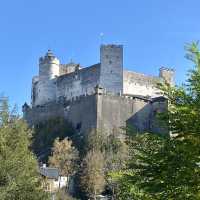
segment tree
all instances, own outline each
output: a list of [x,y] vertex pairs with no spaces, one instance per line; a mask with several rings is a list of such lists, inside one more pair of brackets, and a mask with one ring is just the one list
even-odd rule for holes
[[125,142],[123,138],[120,138],[116,131],[115,133],[109,135],[106,140],[105,143],[105,148],[104,153],[105,151],[105,155],[106,167],[105,165],[106,174],[111,171],[116,171],[121,169],[125,167],[125,164],[128,157],[128,147]]
[[72,197],[67,193],[66,192],[64,189],[60,189],[56,194],[56,198],[54,199],[59,200],[76,200]]
[[104,172],[103,170],[104,166],[104,158],[103,154],[99,151],[98,150],[96,151],[89,151],[86,156],[83,160],[82,165],[82,173],[80,174],[81,178],[81,183],[82,187],[87,194],[89,198],[96,199],[96,195],[101,193],[104,189],[105,185]]
[[77,166],[78,156],[78,152],[74,146],[72,145],[72,141],[67,138],[64,139],[60,141],[58,137],[54,142],[54,145],[52,149],[52,156],[49,157],[49,162],[50,166],[52,166],[58,168],[61,174],[61,175],[69,177],[68,178],[68,185],[69,183],[69,178],[76,172]]
[[33,141],[32,148],[34,152],[40,161],[45,162],[47,162],[49,157],[51,153],[51,149],[56,138],[59,137],[61,141],[62,140],[67,137],[72,138],[75,132],[75,131],[70,123],[68,123],[65,119],[57,117],[57,118],[50,119],[44,122],[42,122],[34,126],[33,137]]
[[19,118],[17,114],[9,111],[8,101],[4,98],[0,98],[0,200],[17,200],[21,199],[32,200],[41,200],[48,199],[48,196],[42,191],[40,179],[38,171],[37,162],[33,154],[29,149],[31,141],[31,131],[23,120]]
[[106,189],[105,193],[108,194],[114,194],[117,188],[116,182],[115,184],[108,174],[112,171],[113,172],[121,169],[125,166],[125,162],[127,159],[128,150],[127,152],[127,146],[124,141],[124,140],[118,132],[117,130],[116,130],[111,133],[110,134],[106,133],[106,130],[102,131],[97,130],[93,130],[88,134],[86,135],[85,142],[85,152],[99,152],[103,155],[104,159],[104,165],[102,165],[102,171],[103,171],[102,175],[102,179],[106,179]]
[[89,133],[85,135],[84,140],[84,152],[85,154],[90,151],[99,150],[97,151],[105,152],[107,137],[106,132],[97,130],[96,129],[92,129]]
[[120,186],[119,199],[174,199],[179,200],[183,199],[194,200],[200,199],[200,152],[199,148],[200,142],[200,91],[200,53],[196,43],[186,47],[187,51],[186,57],[193,61],[195,65],[195,68],[189,72],[189,77],[186,83],[180,87],[177,86],[173,87],[167,84],[160,84],[159,87],[168,100],[168,112],[160,114],[161,120],[164,120],[169,127],[171,137],[167,136],[164,137],[151,134],[136,134],[132,133],[132,137],[128,138],[129,147],[131,159],[127,163],[127,169],[117,173],[112,174],[112,177],[117,180]]
[[171,134],[175,137],[182,137],[182,136],[186,137],[192,135],[199,135],[200,131],[200,125],[199,121],[200,115],[200,61],[200,53],[198,49],[198,43],[193,43],[186,46],[186,58],[193,62],[194,66],[193,69],[188,72],[188,78],[186,81],[186,83],[181,86],[177,86],[173,87],[167,84],[160,83],[158,86],[161,90],[163,94],[168,100],[168,112],[161,115],[162,119],[168,123],[170,130]]
[[199,199],[200,173],[199,167],[196,162],[198,158],[194,155],[197,155],[199,151],[198,145],[194,146],[194,142],[176,140],[147,133],[145,134],[135,135],[130,141],[130,152],[131,158],[127,164],[127,169],[113,175],[120,183],[120,188],[119,199],[126,199],[128,198],[135,199]]
[[113,198],[116,198],[117,196],[118,186],[117,182],[110,178],[110,173],[113,173],[123,169],[126,167],[126,162],[128,158],[128,147],[125,143],[123,138],[121,138],[117,131],[115,131],[107,137],[105,148],[105,164],[104,171],[107,184],[107,189],[106,187],[107,194],[109,194],[113,196]]

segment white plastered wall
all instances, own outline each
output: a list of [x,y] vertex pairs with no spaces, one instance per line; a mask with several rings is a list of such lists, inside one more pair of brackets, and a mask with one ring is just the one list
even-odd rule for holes
[[123,76],[123,93],[125,94],[134,95],[149,96],[153,97],[160,96],[159,94],[159,90],[156,87],[156,82],[160,81],[159,80],[159,78],[157,77],[148,76],[143,74],[136,73],[134,72],[124,71]]

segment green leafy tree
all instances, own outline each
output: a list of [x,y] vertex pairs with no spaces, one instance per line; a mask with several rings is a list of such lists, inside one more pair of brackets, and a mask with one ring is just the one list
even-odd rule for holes
[[199,135],[200,131],[200,125],[199,121],[200,115],[200,61],[200,53],[198,47],[198,43],[193,43],[186,46],[186,58],[194,63],[193,69],[188,72],[188,78],[186,81],[186,83],[179,87],[177,86],[173,87],[167,84],[163,84],[161,83],[158,85],[161,90],[163,95],[167,97],[169,106],[168,107],[168,112],[161,114],[161,118],[167,122],[169,126],[171,134],[175,137],[182,137],[182,136],[186,137],[192,135]]
[[109,174],[112,172],[113,173],[123,169],[126,167],[126,162],[128,159],[128,147],[124,141],[124,139],[120,137],[117,130],[111,134],[107,137],[106,143],[105,154],[104,152],[105,158],[105,167],[104,167],[106,182],[107,182],[107,186],[106,190],[109,195],[110,193],[113,197],[117,198],[116,194],[118,190],[118,186],[117,182],[110,178]]
[[128,139],[129,148],[131,158],[127,163],[127,169],[111,175],[119,183],[120,187],[118,199],[165,199],[176,200],[180,199],[196,200],[200,199],[200,151],[199,147],[200,143],[200,92],[200,53],[196,42],[186,47],[187,52],[186,57],[193,61],[194,65],[194,69],[189,72],[187,83],[179,87],[177,86],[173,87],[167,84],[160,84],[159,87],[162,91],[164,96],[168,99],[168,111],[165,113],[161,113],[159,117],[168,125],[171,137],[163,137],[151,134],[136,134],[132,133],[133,136]]
[[112,175],[113,175],[114,179],[119,181],[120,185],[119,199],[172,199],[199,199],[200,174],[200,170],[197,162],[198,158],[199,150],[197,141],[188,140],[183,142],[182,140],[176,140],[169,138],[163,138],[163,137],[151,134],[144,134],[140,135],[136,135],[129,140],[131,158],[127,164],[127,169]]
[[18,199],[26,200],[43,200],[48,199],[48,196],[42,191],[40,179],[38,171],[37,162],[33,154],[29,149],[31,140],[30,141],[32,132],[28,128],[25,122],[18,117],[14,112],[9,112],[8,101],[4,98],[0,98],[0,200],[20,200]]

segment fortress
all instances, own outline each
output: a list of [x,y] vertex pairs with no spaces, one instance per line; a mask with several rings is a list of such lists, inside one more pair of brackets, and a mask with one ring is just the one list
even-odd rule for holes
[[54,54],[49,50],[45,56],[39,59],[39,75],[34,77],[32,81],[32,92],[31,105],[25,103],[23,107],[24,118],[31,126],[49,119],[57,117],[63,117],[73,125],[75,129],[81,133],[85,133],[91,129],[105,130],[110,132],[116,129],[120,130],[120,127],[124,127],[129,123],[133,125],[140,131],[162,132],[162,128],[156,123],[156,113],[161,111],[166,108],[166,101],[160,94],[159,90],[156,88],[156,84],[161,81],[165,81],[170,84],[174,84],[174,70],[167,68],[160,68],[159,76],[155,77],[124,70],[123,61],[123,45],[101,45],[100,50],[100,62],[88,67],[84,67],[78,64],[71,62],[67,64],[61,64]]

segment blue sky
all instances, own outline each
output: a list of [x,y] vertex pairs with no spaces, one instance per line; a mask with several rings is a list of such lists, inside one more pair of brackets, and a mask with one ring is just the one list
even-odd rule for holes
[[176,80],[178,84],[184,81],[186,72],[193,65],[184,59],[184,45],[189,42],[199,40],[200,38],[200,0],[194,0],[111,0],[16,0],[0,0],[0,92],[3,92],[10,97],[11,103],[16,103],[20,107],[25,101],[30,102],[31,77],[38,73],[38,57],[44,55],[48,48],[52,49],[59,59],[64,63],[68,62],[71,58],[82,65],[87,66],[98,62],[99,58],[100,32],[104,33],[103,43],[119,43],[124,45],[124,65],[127,69],[148,74],[157,75],[159,66],[166,66],[175,68],[176,72]]

